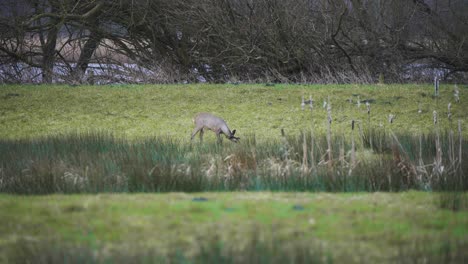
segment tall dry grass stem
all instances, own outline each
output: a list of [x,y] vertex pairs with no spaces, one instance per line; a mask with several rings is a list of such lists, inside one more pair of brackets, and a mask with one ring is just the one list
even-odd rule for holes
[[311,134],[310,150],[311,164],[311,170],[315,172],[316,170],[315,153],[314,154],[315,144],[315,138],[313,130],[313,128],[312,127]]
[[352,120],[351,125],[351,160],[350,173],[348,174],[351,174],[351,170],[356,166],[356,158],[355,143],[354,136],[355,120]]
[[371,108],[370,104],[367,100],[366,102],[367,113],[368,125],[368,130],[369,144],[371,149],[373,149],[372,130],[371,132],[371,120],[370,122]]
[[452,114],[451,109],[452,105],[450,101],[447,106],[448,109],[447,116],[451,124],[452,118]]
[[434,109],[433,114],[433,120],[436,137],[435,140],[436,154],[434,162],[434,172],[438,175],[442,174],[442,173],[444,169],[442,162],[442,150],[440,140],[440,135],[438,127],[438,122],[437,113]]
[[423,147],[422,134],[420,134],[419,137],[419,153],[417,170],[418,172],[418,179],[423,185],[425,184],[423,181],[422,175],[429,175],[429,174],[424,163],[423,156]]
[[388,121],[391,125],[394,121],[395,115],[391,114],[390,113],[388,117]]
[[461,120],[458,120],[458,129],[459,145],[458,162],[460,168],[463,163],[462,160],[462,154],[463,150],[462,145],[463,141],[462,130]]
[[458,84],[455,84],[454,91],[454,98],[456,103],[459,103],[460,102],[460,98],[459,96],[460,94],[459,89],[457,85]]
[[327,151],[329,168],[331,169],[332,167],[333,158],[331,136],[332,138],[331,132],[332,134],[331,129],[332,117],[330,100],[328,97],[327,116]]
[[303,137],[303,154],[302,165],[302,169],[301,171],[303,175],[309,171],[308,161],[308,157],[307,144],[306,133],[302,133]]
[[454,137],[454,133],[452,129],[450,129],[448,137],[448,144],[449,150],[448,148],[448,153],[450,164],[454,167],[456,167],[455,150],[455,144]]

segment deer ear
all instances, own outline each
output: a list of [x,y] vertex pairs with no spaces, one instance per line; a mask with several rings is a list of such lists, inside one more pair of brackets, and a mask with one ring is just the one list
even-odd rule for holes
[[236,131],[235,128],[232,132],[232,136],[234,136]]

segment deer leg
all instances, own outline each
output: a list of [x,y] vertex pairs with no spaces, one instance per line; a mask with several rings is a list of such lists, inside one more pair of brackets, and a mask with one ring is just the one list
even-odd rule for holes
[[203,140],[204,130],[202,127],[199,132],[200,142],[204,141]]
[[195,136],[200,130],[200,128],[196,127],[193,132],[191,136],[191,139],[192,141]]
[[222,139],[220,135],[222,133],[218,131],[217,133],[216,131],[216,135],[218,140],[217,141],[218,143],[222,143]]

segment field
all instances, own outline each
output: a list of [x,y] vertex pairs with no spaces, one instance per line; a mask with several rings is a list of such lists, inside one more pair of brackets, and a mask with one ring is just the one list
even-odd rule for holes
[[[468,89],[460,85],[460,103],[454,103],[453,85],[441,85],[440,97],[433,98],[433,88],[429,85],[393,85],[371,86],[343,85],[279,85],[270,86],[258,85],[145,85],[83,86],[79,87],[61,86],[1,86],[0,101],[1,124],[0,139],[15,139],[37,137],[75,132],[110,131],[115,135],[132,139],[143,139],[159,136],[168,136],[179,140],[188,141],[193,128],[192,118],[198,112],[212,112],[224,118],[232,130],[236,129],[241,137],[255,134],[257,140],[281,139],[280,129],[284,129],[287,134],[296,135],[305,130],[310,130],[312,125],[317,134],[326,132],[327,113],[322,101],[330,101],[332,109],[332,129],[336,136],[348,135],[351,130],[351,120],[359,121],[365,129],[369,120],[364,100],[376,100],[371,105],[370,123],[373,127],[408,133],[429,133],[434,131],[433,118],[433,111],[437,110],[441,127],[457,129],[457,120],[462,120],[463,132],[468,136],[468,119],[466,102],[468,98]],[[306,101],[311,95],[314,102],[313,111],[301,111],[301,98],[304,94]],[[452,101],[452,125],[447,118],[447,104]],[[395,115],[394,123],[390,125],[388,121],[389,114]],[[358,98],[362,101],[361,106],[357,107]]]
[[[203,85],[26,86],[0,86],[0,219],[0,261],[47,263],[78,262],[126,262],[201,263],[283,263],[287,262],[366,263],[405,262],[430,263],[462,263],[467,261],[468,235],[468,165],[464,160],[468,153],[467,87],[459,85],[460,103],[455,102],[452,85],[442,85],[440,95],[435,98],[431,85],[326,86],[312,85]],[[224,118],[241,139],[239,145],[227,141],[217,145],[213,132],[206,132],[204,143],[190,141],[193,115],[201,111],[214,113]],[[314,99],[313,109],[306,105],[301,109],[301,96]],[[434,123],[433,110],[438,114]]]
[[246,262],[276,263],[297,262],[375,263],[389,262],[460,263],[467,258],[468,211],[456,212],[441,209],[438,205],[437,195],[418,192],[392,193],[352,193],[340,194],[318,193],[279,193],[263,192],[255,193],[233,192],[229,193],[113,194],[85,195],[18,196],[1,195],[0,202],[3,223],[0,227],[0,252],[36,263],[41,259],[43,263],[58,262],[62,259],[108,261],[125,263],[133,257],[149,263],[162,257],[181,262],[182,258],[194,257],[199,263]]

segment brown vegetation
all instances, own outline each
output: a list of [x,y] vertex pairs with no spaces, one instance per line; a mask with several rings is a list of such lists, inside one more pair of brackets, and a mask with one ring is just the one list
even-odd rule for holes
[[21,1],[4,1],[0,24],[3,33],[0,39],[0,63],[4,65],[20,62],[41,69],[42,82],[53,81],[53,66],[57,63],[64,63],[69,68],[67,82],[82,82],[89,64],[93,60],[102,63],[115,63],[130,62],[159,73],[156,77],[142,80],[148,82],[196,81],[199,75],[211,82],[263,81],[268,82],[336,82],[342,83],[357,82],[394,82],[433,78],[426,69],[437,69],[443,78],[456,78],[458,73],[468,71],[468,45],[466,41],[468,7],[463,0],[448,1],[398,0],[383,1],[345,0],[340,1],[322,0],[257,0],[226,0],[222,1],[200,0],[111,1],[105,0],[89,0],[77,2],[68,0],[27,0]]

